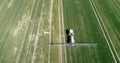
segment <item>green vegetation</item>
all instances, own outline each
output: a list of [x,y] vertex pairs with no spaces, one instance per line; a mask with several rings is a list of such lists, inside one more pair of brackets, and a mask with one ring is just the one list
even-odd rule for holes
[[[93,11],[95,9],[92,9],[92,5],[91,7],[89,0],[65,0],[63,1],[64,5],[63,3],[64,11],[64,16],[65,24],[65,28],[72,28],[74,30],[75,34],[75,38],[76,42],[94,42],[98,43],[97,50],[98,53],[94,53],[96,54],[90,57],[95,59],[93,60],[92,59],[82,63],[86,63],[88,62],[93,63],[110,63],[114,62],[114,61],[111,54],[109,49],[105,38],[99,24],[95,15]],[[79,62],[79,60],[74,60],[74,58],[72,55],[73,60],[73,62]],[[84,52],[83,53],[84,53],[87,52],[88,52],[88,50],[84,50]],[[80,60],[84,60],[84,57],[87,57],[85,56]],[[69,52],[67,56],[70,57],[71,55],[69,55]],[[67,48],[68,51],[71,48]],[[91,50],[95,50],[93,49],[88,49]],[[97,60],[96,62],[93,61]],[[80,54],[82,54],[82,53],[80,53],[78,52]],[[80,49],[82,50],[81,47]],[[70,60],[69,58],[68,61]]]
[[[0,63],[115,63],[116,60],[119,63],[120,51],[120,13],[119,11],[120,9],[119,4],[120,6],[120,1],[118,0],[109,0],[111,1],[103,0],[0,0]],[[88,46],[90,45],[84,46],[77,45],[73,46],[68,45],[66,46],[54,46],[50,45],[55,43],[58,44],[63,44],[67,43],[67,41],[65,31],[65,30],[71,27],[74,31],[75,38],[75,42],[79,43],[82,42],[82,43],[87,42],[95,43],[98,45]]]
[[[105,0],[100,0],[102,1],[94,1],[97,8],[99,12],[101,17],[104,21],[103,21],[106,27],[111,38],[113,44],[119,56],[120,56],[120,52],[119,54],[120,50],[120,48],[119,50],[120,46],[119,43],[120,45],[120,21],[119,17],[120,19],[120,15],[119,11],[120,9],[118,5],[119,5],[119,1],[115,0],[116,1],[112,1],[112,0],[109,2]],[[105,3],[102,3],[103,2]]]

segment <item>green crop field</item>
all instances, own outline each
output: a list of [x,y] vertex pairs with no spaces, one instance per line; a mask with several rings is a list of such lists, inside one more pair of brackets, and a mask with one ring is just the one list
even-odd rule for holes
[[[120,11],[119,13],[120,7],[120,1],[118,0],[67,0],[0,0],[0,63],[120,63]],[[74,34],[75,44],[79,44],[77,45],[70,45],[67,41],[68,36],[67,38],[66,30],[70,28],[74,30]]]

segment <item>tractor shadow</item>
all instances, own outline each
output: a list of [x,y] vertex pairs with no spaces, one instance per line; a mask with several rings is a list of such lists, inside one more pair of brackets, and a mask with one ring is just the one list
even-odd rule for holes
[[70,43],[70,38],[69,33],[69,29],[67,29],[65,30],[66,34],[66,42],[69,43]]

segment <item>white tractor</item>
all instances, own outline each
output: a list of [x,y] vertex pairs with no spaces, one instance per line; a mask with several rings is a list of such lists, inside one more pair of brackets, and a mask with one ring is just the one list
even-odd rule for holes
[[69,29],[68,32],[69,42],[70,44],[74,44],[75,42],[74,38],[74,34],[73,29]]

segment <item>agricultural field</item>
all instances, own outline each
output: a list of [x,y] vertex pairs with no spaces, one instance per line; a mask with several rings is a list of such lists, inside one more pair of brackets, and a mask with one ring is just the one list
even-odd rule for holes
[[[120,1],[118,0],[66,0],[0,0],[0,63],[119,63],[120,61],[120,11],[119,13],[120,7]],[[67,42],[67,38],[66,29],[67,29],[70,28],[74,30],[74,33],[75,43],[80,44],[82,43],[84,45],[61,45],[64,44],[68,44]],[[59,45],[51,45],[53,44],[61,44]]]

